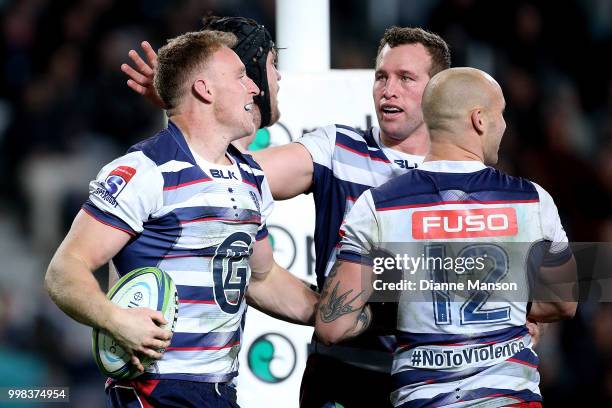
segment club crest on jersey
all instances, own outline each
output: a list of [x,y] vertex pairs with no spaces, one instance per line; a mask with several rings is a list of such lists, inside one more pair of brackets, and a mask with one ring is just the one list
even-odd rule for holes
[[250,196],[254,203],[257,209],[257,211],[261,213],[261,210],[259,202],[257,196],[253,191],[249,191]]
[[500,208],[478,208],[470,209],[415,211],[412,215],[412,234],[415,239],[442,239],[471,238],[505,236],[515,236],[518,232],[516,210],[512,207],[504,207]]
[[119,166],[110,173],[107,177],[103,184],[105,189],[113,198],[117,197],[136,173],[136,169],[128,166]]

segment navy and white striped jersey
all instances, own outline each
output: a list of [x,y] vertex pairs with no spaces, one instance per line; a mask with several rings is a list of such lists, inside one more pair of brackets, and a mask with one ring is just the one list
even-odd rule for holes
[[323,283],[336,259],[336,252],[339,239],[338,232],[342,221],[354,203],[364,191],[383,184],[395,177],[417,167],[422,161],[424,157],[403,153],[385,146],[380,141],[379,128],[375,127],[365,131],[342,125],[330,125],[316,130],[301,137],[297,142],[305,146],[312,156],[314,167],[312,190],[315,202],[316,219],[314,240],[315,244],[317,282],[319,287],[323,287]]
[[[420,247],[416,255],[444,257],[441,243],[459,242],[463,249],[455,257],[489,257],[492,267],[483,269],[487,274],[486,281],[502,282],[510,276],[523,282],[519,287],[528,288],[525,252],[511,250],[514,244],[548,242],[542,261],[548,266],[561,265],[569,260],[571,252],[553,200],[547,192],[535,183],[506,175],[479,162],[434,161],[422,163],[417,169],[363,194],[353,207],[341,229],[342,237],[338,259],[369,264],[376,261],[367,257],[387,243],[402,243]],[[485,406],[503,406],[523,401],[540,401],[538,365],[539,361],[526,328],[527,298],[515,298],[504,293],[490,302],[491,293],[477,289],[452,293],[445,290],[422,290],[420,299],[408,290],[403,291],[399,301],[397,347],[394,355],[392,403],[397,407],[446,406],[458,407],[481,403]],[[450,282],[457,270],[431,266],[418,269],[416,277],[437,282]]]
[[247,155],[230,146],[227,153],[233,165],[226,166],[207,163],[192,152],[178,127],[171,122],[165,130],[129,149],[128,153],[105,166],[90,184],[90,196],[82,209],[101,222],[124,231],[132,236],[131,240],[112,260],[120,276],[136,268],[148,266],[158,267],[168,273],[177,285],[179,300],[178,320],[171,343],[161,359],[151,366],[139,379],[178,379],[206,382],[224,382],[237,375],[238,360],[246,306],[244,298],[250,276],[249,258],[254,242],[267,236],[265,221],[272,209],[273,202],[267,182],[260,167]]

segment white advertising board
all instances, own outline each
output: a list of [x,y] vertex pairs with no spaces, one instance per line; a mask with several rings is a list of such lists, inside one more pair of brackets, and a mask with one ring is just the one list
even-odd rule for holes
[[[376,123],[376,118],[371,93],[374,75],[372,70],[333,70],[325,73],[283,73],[280,85],[279,100],[281,115],[280,122],[267,129],[261,130],[255,143],[262,147],[285,144],[297,139],[304,133],[319,127],[335,123],[364,129]],[[307,356],[307,347],[313,332],[313,328],[286,323],[249,308],[247,314],[240,361],[240,374],[238,378],[238,402],[244,408],[271,407],[298,407],[299,387]],[[313,238],[315,221],[314,207],[311,195],[304,195],[290,200],[276,202],[274,212],[267,222],[277,262],[302,279],[315,283]]]

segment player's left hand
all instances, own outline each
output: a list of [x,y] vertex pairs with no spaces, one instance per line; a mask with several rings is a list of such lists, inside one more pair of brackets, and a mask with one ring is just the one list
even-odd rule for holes
[[134,49],[130,50],[128,55],[135,65],[136,69],[125,63],[121,65],[121,69],[129,78],[127,84],[131,89],[147,98],[153,104],[164,109],[166,108],[164,103],[157,93],[153,84],[154,73],[158,63],[157,55],[151,46],[147,41],[142,41],[141,47],[146,57],[147,61],[146,63]]

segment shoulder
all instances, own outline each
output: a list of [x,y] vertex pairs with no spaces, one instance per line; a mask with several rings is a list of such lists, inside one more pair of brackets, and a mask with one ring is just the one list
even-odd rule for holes
[[155,135],[134,145],[128,149],[128,153],[139,151],[157,165],[159,166],[172,160],[181,160],[191,162],[187,153],[183,151],[175,139],[167,129],[162,130]]
[[339,124],[334,125],[337,140],[342,140],[350,142],[355,142],[363,146],[375,148],[380,148],[376,142],[372,134],[372,129],[363,130],[361,129]]
[[244,165],[251,169],[260,170],[258,171],[263,171],[261,166],[259,164],[254,158],[251,154],[242,152],[240,151],[231,144],[228,149],[229,154],[244,168]]
[[142,151],[136,150],[134,151],[130,151],[124,155],[117,158],[104,166],[98,174],[98,178],[121,177],[126,183],[134,178],[137,180],[141,179],[144,175],[149,175],[153,172],[157,172],[157,165],[146,155]]
[[531,193],[536,198],[537,192],[534,183],[525,178],[509,175],[497,169],[488,166],[486,169],[475,174],[471,182],[476,185],[480,184],[483,188],[487,188],[493,190],[501,190]]
[[532,181],[528,182],[533,186],[537,193],[541,208],[544,212],[548,213],[552,211],[556,214],[556,206],[553,198],[549,192],[538,184]]
[[365,142],[367,132],[360,129],[340,124],[330,124],[332,125],[323,126],[306,133],[298,141],[305,139],[326,139],[331,141],[335,141],[338,139],[344,139],[348,138],[360,142]]
[[428,180],[420,170],[416,169],[396,177],[381,185],[370,190],[373,202],[377,208],[383,208],[409,204],[418,202],[419,198],[424,195],[429,195],[436,192],[435,185]]

